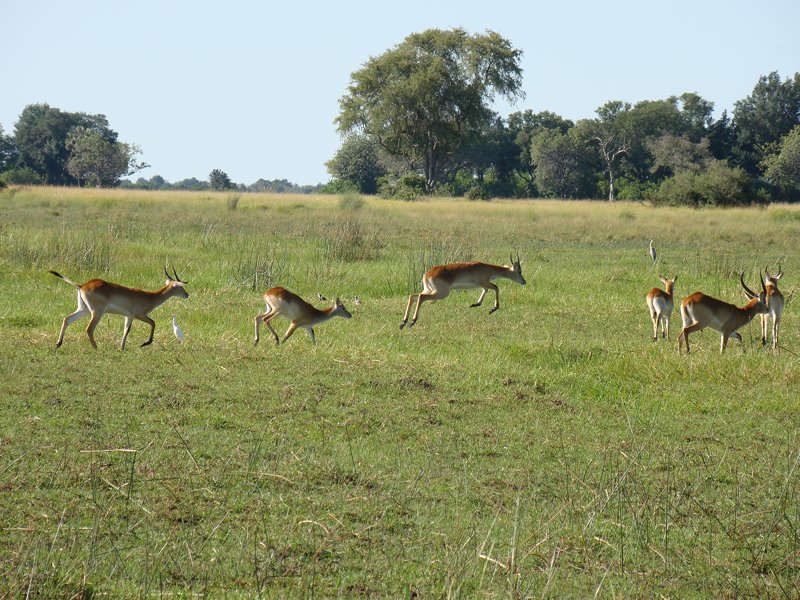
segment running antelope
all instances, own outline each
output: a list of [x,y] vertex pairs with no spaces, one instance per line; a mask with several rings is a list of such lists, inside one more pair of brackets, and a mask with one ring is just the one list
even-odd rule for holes
[[406,325],[412,305],[416,300],[416,306],[409,327],[413,326],[418,318],[420,307],[424,301],[445,299],[452,289],[468,289],[483,288],[479,298],[471,307],[480,307],[489,289],[495,291],[495,303],[489,314],[499,309],[499,289],[491,280],[502,278],[509,279],[523,285],[527,284],[522,274],[519,257],[515,260],[511,257],[511,266],[500,266],[477,262],[460,263],[444,265],[434,267],[425,273],[422,278],[423,292],[410,295],[403,319],[400,324],[400,330]]
[[681,304],[681,312],[683,327],[678,337],[678,348],[680,352],[681,340],[685,340],[687,354],[690,350],[688,338],[688,334],[709,327],[721,334],[720,352],[724,351],[727,345],[728,339],[732,337],[742,342],[742,336],[736,331],[748,323],[757,315],[767,313],[766,297],[767,293],[762,277],[762,292],[757,294],[748,288],[744,282],[742,273],[739,278],[749,302],[741,308],[698,292],[684,298]]
[[653,341],[657,341],[658,325],[661,324],[662,336],[669,340],[669,328],[670,320],[673,309],[673,292],[674,286],[677,276],[670,279],[660,276],[660,280],[666,286],[664,291],[659,288],[652,288],[646,296],[646,302],[653,325]]
[[260,324],[264,322],[278,344],[279,337],[269,322],[275,317],[283,316],[291,321],[282,341],[285,343],[298,327],[304,328],[309,334],[313,345],[315,345],[315,338],[314,327],[337,316],[349,319],[351,315],[337,296],[333,307],[321,310],[316,308],[295,294],[281,287],[274,287],[265,292],[263,296],[266,304],[266,311],[255,318],[255,340],[254,345],[258,344],[260,338],[259,334]]
[[174,268],[172,277],[165,267],[164,271],[167,278],[164,286],[156,291],[145,291],[128,287],[98,279],[93,279],[81,284],[75,282],[52,270],[48,271],[78,289],[78,305],[76,311],[64,318],[56,345],[58,349],[62,344],[66,328],[72,323],[87,314],[91,314],[91,318],[86,330],[90,343],[97,350],[94,334],[95,329],[105,313],[123,315],[126,319],[120,348],[124,350],[127,337],[134,320],[140,320],[150,325],[150,334],[148,339],[140,345],[145,347],[153,342],[155,323],[147,314],[174,296],[184,299],[190,297],[184,288],[186,282],[181,280]]
[[777,351],[779,342],[779,332],[780,322],[784,306],[784,298],[777,285],[782,276],[782,270],[779,266],[779,272],[775,275],[770,275],[765,267],[766,281],[765,279],[768,313],[761,315],[762,340],[762,345],[766,345],[767,341],[768,323],[771,316],[772,320],[772,349]]

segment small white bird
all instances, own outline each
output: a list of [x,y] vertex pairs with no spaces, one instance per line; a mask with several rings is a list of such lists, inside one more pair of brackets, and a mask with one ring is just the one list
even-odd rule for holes
[[653,246],[653,241],[651,238],[649,246],[649,252],[652,259],[655,263],[657,256],[656,250]]
[[317,293],[317,296],[320,301],[326,301],[327,299],[325,296],[320,293]]
[[358,296],[355,296],[354,299],[354,304],[357,305],[361,305],[362,303],[362,302]]
[[175,337],[181,342],[185,341],[185,336],[176,321],[176,316],[172,314],[172,326]]

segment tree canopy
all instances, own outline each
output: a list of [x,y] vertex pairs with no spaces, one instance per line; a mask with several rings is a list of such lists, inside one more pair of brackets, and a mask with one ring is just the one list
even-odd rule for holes
[[496,94],[513,99],[521,96],[522,72],[519,63],[522,53],[494,31],[481,35],[469,35],[461,28],[449,30],[432,29],[408,36],[402,43],[381,55],[370,59],[362,68],[352,74],[348,92],[340,101],[340,113],[336,120],[340,132],[359,132],[373,138],[390,154],[405,159],[411,168],[420,169],[429,192],[447,176],[448,162],[475,131],[479,131],[492,116],[489,105]]

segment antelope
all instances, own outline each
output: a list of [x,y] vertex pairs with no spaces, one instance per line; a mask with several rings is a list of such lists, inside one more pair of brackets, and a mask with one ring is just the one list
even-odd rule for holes
[[90,343],[97,350],[94,334],[95,329],[105,313],[123,315],[126,319],[120,348],[124,350],[127,337],[134,320],[139,320],[151,325],[149,338],[140,345],[144,347],[152,343],[154,334],[155,322],[147,315],[154,309],[173,297],[188,298],[188,294],[184,288],[186,282],[181,280],[173,266],[173,276],[169,275],[165,266],[164,272],[167,278],[164,286],[156,291],[145,291],[128,287],[98,279],[93,279],[81,284],[75,282],[53,270],[48,271],[78,289],[78,305],[76,311],[64,318],[57,342],[56,349],[62,345],[66,328],[72,323],[87,314],[91,314],[91,318],[86,330]]
[[661,322],[662,337],[669,339],[669,328],[670,320],[673,309],[673,294],[674,284],[678,276],[668,279],[663,276],[658,277],[665,286],[665,291],[658,288],[652,288],[646,296],[646,302],[653,325],[653,342],[657,341],[658,326]]
[[515,260],[511,257],[511,266],[504,265],[500,266],[477,262],[458,263],[436,266],[426,272],[422,278],[423,291],[418,294],[410,294],[402,322],[400,324],[400,329],[404,328],[408,320],[412,304],[416,301],[416,306],[409,327],[413,326],[418,318],[420,308],[423,302],[443,299],[447,297],[452,289],[469,289],[482,288],[479,299],[469,307],[480,307],[488,291],[492,289],[495,293],[495,303],[489,314],[493,313],[499,309],[499,289],[491,280],[502,278],[509,279],[523,285],[527,284],[522,274],[519,257]]
[[765,280],[768,314],[761,314],[762,346],[766,346],[767,341],[768,323],[771,316],[772,318],[772,350],[778,350],[779,330],[780,322],[784,306],[784,298],[777,285],[782,276],[782,270],[779,266],[779,272],[775,275],[770,275],[765,267],[766,282]]
[[351,315],[337,296],[333,307],[321,310],[316,308],[297,295],[281,287],[275,287],[266,291],[263,295],[267,310],[255,317],[255,340],[254,345],[258,345],[260,324],[265,323],[275,340],[276,344],[280,343],[278,336],[269,321],[278,316],[283,316],[290,320],[290,324],[281,342],[285,343],[298,327],[306,329],[311,339],[312,345],[315,345],[315,338],[314,327],[335,317],[351,318]]
[[740,276],[740,281],[749,302],[741,308],[706,295],[700,292],[696,292],[682,300],[681,307],[681,312],[683,327],[678,337],[678,348],[680,353],[681,340],[685,340],[687,353],[690,352],[688,334],[709,327],[721,334],[720,352],[724,352],[729,338],[732,337],[742,342],[742,336],[736,331],[751,321],[756,315],[768,313],[766,301],[767,292],[762,278],[762,292],[757,294],[748,288],[744,282],[742,272]]

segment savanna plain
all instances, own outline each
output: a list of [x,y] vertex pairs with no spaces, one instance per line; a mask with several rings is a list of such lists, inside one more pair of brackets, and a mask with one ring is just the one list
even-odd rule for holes
[[[800,208],[781,206],[721,210],[655,207],[631,203],[429,200],[405,203],[375,198],[16,188],[0,197],[0,598],[210,597],[564,598],[615,597],[800,597],[800,342],[794,299],[800,284]],[[677,300],[697,290],[742,306],[741,270],[750,288],[760,288],[759,269],[780,267],[786,304],[779,352],[762,349],[757,320],[741,329],[744,344],[732,340],[723,355],[716,332],[692,333],[692,354],[678,354],[679,310],[674,311],[670,340],[654,341],[644,299],[660,275],[675,276]],[[61,349],[54,348],[61,320],[76,307],[75,289],[47,273],[50,268],[80,282],[96,277],[147,290],[162,286],[166,260],[187,282],[188,300],[173,299],[154,311],[156,342],[141,349],[149,327],[135,322],[125,352],[119,350],[123,319],[107,314],[96,331],[99,350],[92,349],[85,335],[86,318],[70,326]],[[408,294],[419,290],[422,272],[437,264],[470,260],[504,263],[519,252],[527,286],[500,280],[500,310],[490,315],[491,294],[481,308],[469,308],[479,291],[455,291],[445,300],[425,304],[413,329],[398,329]],[[253,317],[264,309],[261,293],[280,284],[320,306],[339,296],[354,316],[318,326],[316,348],[303,330],[279,347],[266,335],[253,347]],[[187,335],[183,344],[171,334],[172,313]],[[654,265],[646,249],[651,237],[659,253]],[[288,321],[273,321],[280,334]]]

